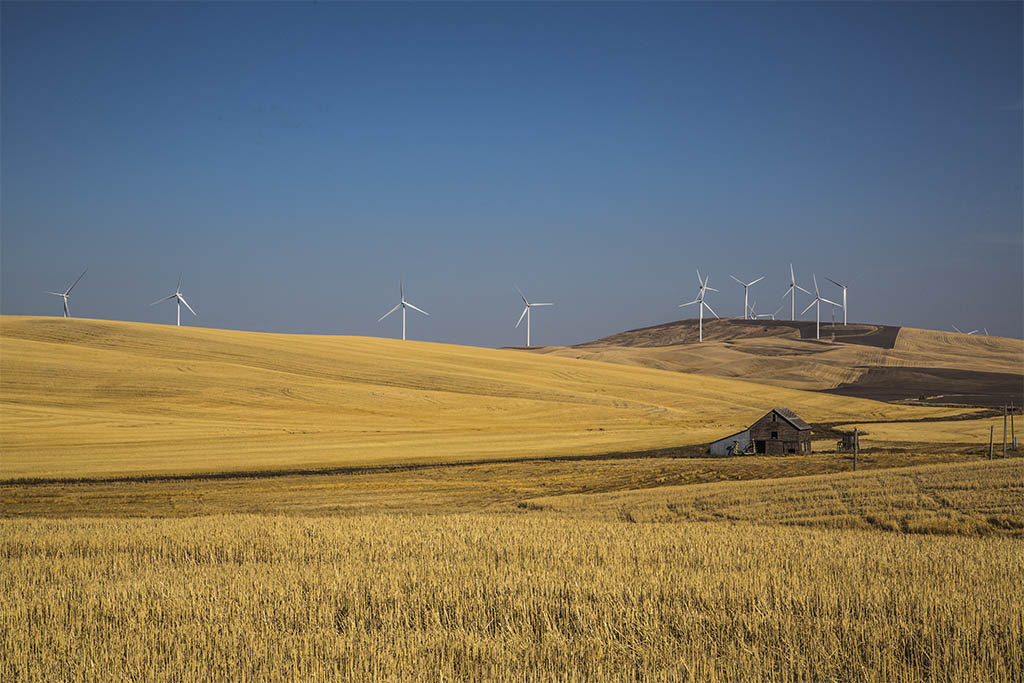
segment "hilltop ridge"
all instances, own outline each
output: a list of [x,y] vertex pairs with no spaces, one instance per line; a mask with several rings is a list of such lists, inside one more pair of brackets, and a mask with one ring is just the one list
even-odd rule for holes
[[698,320],[688,319],[626,331],[570,347],[542,347],[534,352],[719,377],[727,377],[784,387],[835,393],[887,401],[974,406],[995,406],[1024,400],[1024,340],[870,324],[822,324],[820,341],[814,338],[815,322],[727,319],[704,320],[704,343],[698,343]]

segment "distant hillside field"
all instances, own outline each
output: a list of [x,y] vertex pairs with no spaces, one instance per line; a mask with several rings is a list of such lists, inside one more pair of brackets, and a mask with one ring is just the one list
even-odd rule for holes
[[840,325],[822,324],[822,340],[814,339],[814,322],[723,319],[704,321],[704,343],[697,344],[698,321],[685,320],[617,334],[573,347],[543,347],[539,353],[745,380],[791,388],[820,391],[879,400],[997,407],[1011,401],[1019,405],[1024,395],[1024,340],[862,324]]
[[598,454],[704,443],[745,425],[775,405],[792,408],[811,423],[933,418],[963,413],[960,409],[896,406],[859,398],[805,392],[783,387],[620,364],[590,362],[541,354],[375,338],[267,334],[108,321],[4,316],[0,321],[0,401],[2,478],[107,476],[293,469]]

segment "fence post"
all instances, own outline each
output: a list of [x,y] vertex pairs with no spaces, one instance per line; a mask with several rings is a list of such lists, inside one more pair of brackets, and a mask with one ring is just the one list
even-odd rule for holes
[[990,460],[994,459],[993,458],[993,445],[994,425],[990,425],[990,436],[989,451],[988,455]]
[[856,426],[854,429],[854,437],[853,441],[854,451],[854,471],[858,471],[859,447],[859,431]]

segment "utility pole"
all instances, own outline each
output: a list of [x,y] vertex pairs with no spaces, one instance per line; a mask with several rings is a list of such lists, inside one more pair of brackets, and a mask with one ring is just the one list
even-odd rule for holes
[[1015,450],[1017,449],[1015,433],[1014,426],[1014,417],[1013,419],[1015,407],[1011,401],[1010,408],[1010,441],[1011,447]]
[[854,444],[853,442],[854,450],[854,471],[858,471],[859,447],[859,431],[856,426],[854,429]]
[[990,425],[990,432],[989,455],[989,460],[993,460],[993,445],[994,425]]
[[1002,457],[1007,458],[1007,406],[1005,402],[1002,406]]

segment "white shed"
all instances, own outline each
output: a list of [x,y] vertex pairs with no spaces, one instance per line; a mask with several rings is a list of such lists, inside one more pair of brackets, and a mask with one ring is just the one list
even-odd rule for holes
[[709,451],[713,455],[731,455],[741,453],[747,451],[751,442],[749,429],[746,429],[711,443]]

